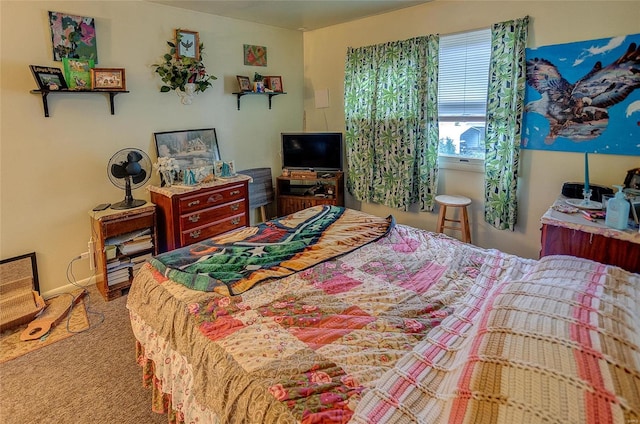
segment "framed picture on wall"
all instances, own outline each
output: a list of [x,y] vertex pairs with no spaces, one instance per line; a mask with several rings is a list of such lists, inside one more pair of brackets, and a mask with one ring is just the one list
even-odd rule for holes
[[53,59],[60,62],[64,57],[73,58],[91,59],[98,64],[96,31],[94,18],[66,14],[60,12],[48,11],[49,22],[53,48]]
[[175,29],[176,49],[176,56],[179,58],[184,57],[191,58],[196,60],[200,60],[199,41],[199,36],[198,32],[191,31],[180,29]]

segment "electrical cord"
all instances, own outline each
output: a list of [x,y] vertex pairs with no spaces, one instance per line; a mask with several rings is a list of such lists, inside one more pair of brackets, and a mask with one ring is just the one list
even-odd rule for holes
[[85,306],[87,314],[98,316],[98,322],[94,325],[92,325],[89,319],[89,327],[80,331],[74,331],[70,329],[70,320],[73,309],[77,303],[76,302],[77,297],[75,297],[70,293],[63,293],[72,297],[71,303],[66,321],[66,328],[68,332],[76,334],[84,332],[97,327],[103,323],[105,318],[104,314],[98,311],[94,311],[90,306],[90,294],[87,288],[90,284],[84,286],[78,283],[73,271],[73,263],[83,258],[81,256],[77,256],[70,261],[67,267],[67,271],[66,275],[69,283],[83,290],[83,293],[86,298]]

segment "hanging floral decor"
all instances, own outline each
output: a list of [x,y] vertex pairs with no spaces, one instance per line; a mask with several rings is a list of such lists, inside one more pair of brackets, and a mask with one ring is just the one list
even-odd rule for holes
[[208,74],[202,59],[204,48],[203,43],[199,43],[199,57],[180,56],[176,54],[176,44],[180,42],[180,31],[175,32],[178,34],[176,41],[170,40],[166,42],[169,47],[169,52],[163,56],[164,62],[157,64],[153,64],[155,71],[161,78],[164,84],[160,89],[161,92],[167,92],[174,90],[185,92],[185,87],[188,83],[194,86],[187,86],[196,93],[203,92],[208,88],[212,86],[212,81],[218,78]]

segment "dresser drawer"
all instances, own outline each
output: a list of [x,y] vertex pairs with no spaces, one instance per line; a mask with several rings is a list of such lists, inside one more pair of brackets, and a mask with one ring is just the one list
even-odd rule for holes
[[226,187],[209,190],[195,194],[191,196],[185,196],[179,199],[178,205],[179,213],[181,215],[229,202],[246,198],[246,193],[243,184],[237,184]]
[[182,231],[180,235],[181,239],[181,245],[186,246],[204,239],[233,230],[247,226],[247,215],[242,212],[242,213],[219,220],[200,227],[189,230]]
[[103,220],[102,225],[103,237],[106,239],[115,235],[119,235],[144,228],[151,228],[155,227],[155,212],[144,214],[137,214],[136,216],[132,217],[125,216],[124,218],[109,220]]
[[245,210],[245,199],[231,202],[186,214],[180,216],[180,227],[182,231],[190,230],[210,223],[215,221],[219,221],[225,218],[237,215]]

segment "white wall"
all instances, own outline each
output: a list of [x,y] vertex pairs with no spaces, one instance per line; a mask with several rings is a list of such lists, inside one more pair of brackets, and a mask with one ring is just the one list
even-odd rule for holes
[[[434,33],[447,34],[488,27],[492,24],[529,15],[531,19],[529,35],[529,47],[533,47],[638,33],[640,29],[640,1],[458,1],[436,0],[431,3],[332,27],[305,33],[304,40],[304,99],[306,129],[344,131],[344,110],[343,96],[344,60],[347,47],[357,47]],[[444,170],[440,173],[439,192],[466,195],[473,200],[471,213],[472,239],[479,246],[494,248],[526,257],[537,258],[540,250],[540,218],[560,193],[564,181],[583,181],[583,154],[522,150],[521,157],[518,223],[514,232],[497,230],[484,222],[483,187],[483,176],[479,173]],[[609,186],[622,183],[628,169],[640,166],[640,159],[636,156],[590,155],[590,182]],[[360,204],[347,195],[347,205],[381,216],[394,214],[399,222],[435,231],[437,213],[418,213],[417,208],[407,213],[373,204]],[[330,107],[326,109],[315,109],[314,92],[319,89],[328,89],[330,94]]]
[[[271,166],[275,174],[280,168],[279,148],[281,131],[302,130],[303,47],[302,33],[138,1],[2,1],[0,5],[1,20],[0,143],[0,259],[36,251],[41,288],[45,293],[68,284],[66,273],[68,261],[87,249],[90,230],[88,211],[97,203],[121,201],[125,194],[110,183],[106,169],[110,157],[121,148],[132,147],[143,149],[156,161],[153,132],[216,127],[223,159],[234,160],[238,169]],[[54,11],[96,18],[99,67],[125,67],[128,93],[115,96],[115,115],[110,115],[107,97],[101,94],[49,95],[50,118],[44,118],[41,97],[29,93],[36,85],[28,68],[30,64],[62,67],[61,63],[53,61],[47,11]],[[209,90],[197,95],[192,105],[183,106],[175,93],[159,93],[161,82],[150,67],[169,51],[165,41],[172,38],[175,27],[197,31],[205,47],[204,61],[209,72],[219,78]],[[236,75],[253,76],[255,71],[268,75],[281,75],[287,95],[273,97],[273,109],[269,111],[266,97],[243,97],[240,112],[236,107]],[[268,67],[250,67],[243,64],[243,44],[263,45],[268,47]],[[79,280],[91,276],[87,261],[78,261],[72,269]],[[149,199],[147,189],[134,190],[134,197]],[[154,174],[150,183],[159,184],[159,177]]]

